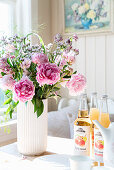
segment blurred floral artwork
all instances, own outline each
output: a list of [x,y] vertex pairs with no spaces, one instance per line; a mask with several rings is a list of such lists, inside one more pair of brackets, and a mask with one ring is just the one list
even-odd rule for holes
[[82,33],[100,32],[111,31],[112,23],[112,16],[113,12],[111,8],[112,4],[112,1],[110,0],[65,0],[65,12],[65,33],[69,33],[77,31],[77,32]]

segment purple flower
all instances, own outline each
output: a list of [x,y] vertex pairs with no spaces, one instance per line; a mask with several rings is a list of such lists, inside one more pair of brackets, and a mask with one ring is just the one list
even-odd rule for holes
[[50,62],[48,60],[48,59],[47,55],[42,53],[35,53],[32,57],[32,62],[39,65],[42,64]]
[[78,38],[77,34],[75,34],[74,33],[73,38],[76,42],[78,39]]
[[61,70],[64,66],[64,65],[68,64],[67,63],[65,59],[62,59],[60,62],[59,67]]
[[60,80],[60,70],[57,66],[56,64],[51,63],[48,63],[40,65],[37,69],[38,73],[37,71],[37,78],[36,76],[37,81],[39,84],[41,86],[45,84],[50,85],[52,85],[56,83]]
[[29,58],[25,58],[24,60],[20,65],[23,70],[28,69],[29,68],[31,64],[31,60]]
[[14,88],[14,99],[17,100],[22,101],[20,102],[25,102],[31,100],[32,100],[32,99],[35,94],[35,88],[32,81],[26,76],[24,76],[19,82],[15,83]]
[[62,35],[59,33],[55,35],[54,40],[55,42],[59,42],[63,40]]

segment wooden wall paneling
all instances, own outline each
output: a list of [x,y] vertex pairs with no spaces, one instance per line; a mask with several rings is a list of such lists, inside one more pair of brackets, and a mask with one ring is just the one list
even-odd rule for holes
[[107,93],[109,96],[110,97],[114,99],[114,35],[110,35],[112,36],[107,36],[106,41],[106,83]]
[[95,63],[95,59],[96,55],[95,48],[95,37],[86,37],[86,54],[85,52],[86,59],[85,64],[86,62],[86,70],[87,86],[87,92],[89,95],[96,90],[95,83],[96,79],[95,81],[95,70],[96,70],[95,66],[96,68]]
[[76,62],[75,66],[78,72],[85,75],[86,73],[86,69],[85,71],[86,65],[85,60],[86,62],[85,55],[86,51],[85,47],[86,49],[85,42],[85,37],[79,37],[79,40],[78,40],[76,48],[79,49],[79,54],[76,58]]
[[95,80],[96,84],[96,91],[98,92],[98,96],[99,95],[106,93],[106,62],[105,57],[106,57],[105,53],[106,49],[105,36],[98,36],[100,37],[96,37],[96,45],[95,43],[96,51],[96,73],[95,77],[96,81]]

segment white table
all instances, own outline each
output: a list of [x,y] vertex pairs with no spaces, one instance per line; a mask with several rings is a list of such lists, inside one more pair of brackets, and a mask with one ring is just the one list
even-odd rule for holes
[[[48,137],[48,142],[47,151],[41,155],[39,156],[28,156],[23,158],[23,156],[18,152],[17,147],[17,143],[13,143],[2,147],[0,147],[0,165],[9,163],[13,163],[18,164],[18,168],[19,167],[19,163],[23,161],[24,158],[24,164],[29,165],[30,168],[32,166],[31,163],[31,162],[36,161],[35,164],[37,164],[37,168],[38,166],[36,158],[41,158],[40,164],[41,166],[41,161],[46,161],[48,157],[49,161],[50,161],[50,156],[52,156],[52,159],[56,160],[56,154],[57,156],[58,161],[64,159],[62,160],[68,162],[68,160],[69,156],[73,154],[73,141],[72,139],[68,139],[55,137]],[[38,170],[40,170],[39,167]],[[14,170],[12,168],[11,170]],[[8,168],[10,167],[9,165]],[[8,169],[7,170],[9,170],[11,169]],[[47,154],[47,158],[46,156]],[[35,170],[35,168],[33,169]],[[49,169],[51,170],[51,168]],[[46,157],[43,157],[44,156]],[[0,169],[1,170],[1,167]],[[4,170],[6,169],[3,169]]]
[[[40,156],[41,156],[53,154],[63,154],[72,155],[73,153],[73,141],[74,140],[70,139],[55,137],[49,137],[48,135],[48,142],[47,151],[41,155]],[[18,152],[17,147],[17,143],[13,143],[2,147],[0,147],[0,154],[4,153],[5,155],[5,153],[9,155],[10,156],[14,156],[18,158],[20,158],[23,156]],[[29,157],[28,155],[27,159],[32,160],[37,157],[40,157],[38,156],[33,156],[32,158],[31,156]]]
[[[21,154],[18,152],[17,147],[17,143],[13,143],[2,147],[0,147],[0,170],[40,170],[70,170],[69,162],[69,158],[73,153],[73,145],[74,147],[73,141],[72,139],[68,139],[55,137],[48,137],[48,142],[47,151],[43,154],[39,156],[27,157],[23,158]],[[105,168],[101,167],[100,168],[96,167],[95,169],[92,170],[105,170]],[[111,170],[113,169],[108,169]]]

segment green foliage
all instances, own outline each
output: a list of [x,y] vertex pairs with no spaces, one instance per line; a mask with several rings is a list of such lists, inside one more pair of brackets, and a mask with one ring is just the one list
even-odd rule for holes
[[44,108],[44,106],[43,101],[34,97],[33,96],[32,102],[34,106],[34,113],[38,114],[37,115],[38,118],[43,112]]

